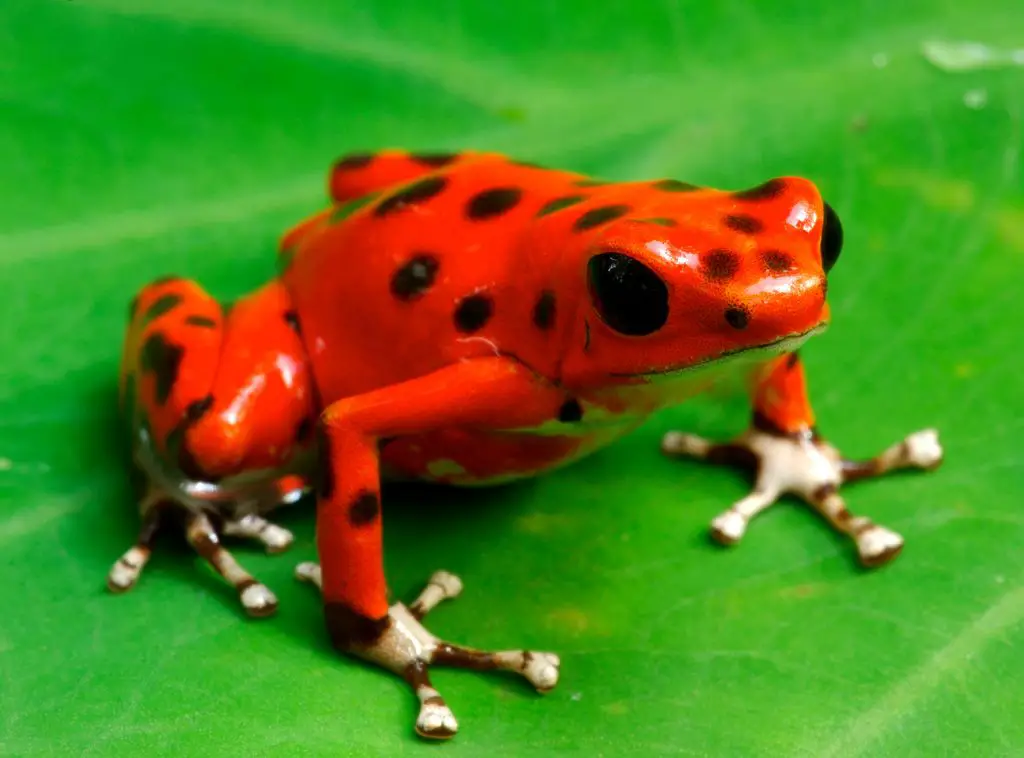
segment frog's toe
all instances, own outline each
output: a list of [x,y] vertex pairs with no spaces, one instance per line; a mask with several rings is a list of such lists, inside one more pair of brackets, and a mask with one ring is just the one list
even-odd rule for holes
[[254,514],[248,514],[239,518],[226,521],[222,531],[226,536],[237,536],[258,541],[263,544],[267,554],[277,554],[285,551],[293,544],[294,536],[290,531],[273,523],[262,517]]
[[855,537],[856,544],[861,562],[865,567],[874,568],[889,562],[898,556],[902,549],[904,542],[903,538],[897,533],[884,527],[874,525],[864,530]]
[[560,660],[558,656],[552,653],[537,652],[531,653],[522,653],[523,659],[523,668],[522,672],[525,678],[541,693],[548,692],[557,685],[560,673]]
[[704,458],[712,445],[710,441],[696,435],[675,431],[670,431],[662,436],[661,448],[663,452],[670,455]]
[[151,553],[148,547],[133,545],[112,567],[107,578],[107,585],[110,591],[116,593],[126,592],[135,586],[145,565],[148,561]]
[[254,582],[244,587],[239,591],[239,598],[247,614],[254,618],[263,618],[274,614],[278,607],[278,601],[273,592],[265,584]]
[[417,718],[415,727],[417,734],[424,738],[438,740],[448,739],[454,736],[458,730],[458,724],[451,710],[437,692],[431,688],[424,688],[427,694],[421,696],[421,707]]
[[441,602],[448,599],[453,599],[460,595],[463,589],[462,582],[457,576],[446,571],[437,571],[431,577],[426,587],[417,599],[409,605],[409,610],[417,619],[421,620],[435,607]]
[[927,470],[933,469],[939,466],[943,460],[944,452],[939,440],[937,431],[933,429],[926,429],[908,435],[904,442],[906,449],[907,465]]
[[732,545],[737,543],[746,532],[748,520],[733,508],[714,518],[711,523],[711,536],[718,543],[724,545]]

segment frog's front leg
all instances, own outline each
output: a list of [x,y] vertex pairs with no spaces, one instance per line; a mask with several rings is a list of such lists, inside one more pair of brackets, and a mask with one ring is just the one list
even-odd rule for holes
[[740,540],[752,518],[775,502],[783,493],[794,493],[814,507],[838,530],[854,539],[862,565],[869,567],[880,566],[896,557],[902,549],[903,539],[899,534],[864,517],[851,514],[838,490],[843,484],[904,468],[934,469],[942,462],[943,453],[936,431],[929,429],[915,432],[868,461],[854,461],[843,458],[837,449],[823,440],[815,430],[813,413],[807,398],[804,373],[797,354],[793,353],[769,362],[761,373],[755,388],[753,422],[750,428],[728,443],[714,443],[698,436],[672,431],[663,436],[662,447],[667,454],[703,459],[713,463],[736,465],[754,472],[755,482],[752,492],[712,521],[711,532],[716,541],[730,546]]
[[450,738],[458,727],[453,715],[429,680],[429,667],[434,664],[482,670],[505,669],[520,672],[541,692],[557,684],[559,661],[553,654],[521,651],[486,653],[463,648],[436,638],[418,620],[442,598],[455,595],[462,586],[446,579],[434,582],[410,608],[399,602],[389,607],[383,569],[378,444],[379,438],[452,427],[507,429],[533,427],[556,416],[564,397],[516,361],[500,357],[473,360],[449,366],[430,375],[332,404],[321,417],[317,539],[323,579],[304,566],[299,574],[321,584],[327,629],[334,647],[380,665],[407,679],[422,703],[415,730],[424,738]]

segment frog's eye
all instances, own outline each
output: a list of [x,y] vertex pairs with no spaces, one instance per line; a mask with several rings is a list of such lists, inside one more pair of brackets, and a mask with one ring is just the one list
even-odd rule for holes
[[823,267],[826,272],[830,271],[836,262],[841,252],[843,240],[843,230],[838,216],[829,204],[825,202],[824,206],[823,223],[820,254]]
[[625,254],[616,252],[607,252],[591,257],[588,266],[588,280],[591,296],[599,316],[609,327],[622,334],[632,336],[642,336],[654,333],[666,323],[669,311],[667,287],[654,271],[639,261]]

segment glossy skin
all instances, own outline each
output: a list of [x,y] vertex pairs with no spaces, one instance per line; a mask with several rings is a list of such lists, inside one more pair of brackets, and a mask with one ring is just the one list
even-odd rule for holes
[[581,175],[524,165],[495,154],[417,156],[391,151],[339,160],[330,175],[332,206],[299,224],[281,240],[280,277],[226,310],[193,283],[173,278],[145,287],[134,304],[121,368],[124,403],[133,423],[137,462],[149,487],[141,493],[145,529],[110,586],[130,588],[149,555],[149,540],[162,512],[184,513],[188,539],[236,588],[251,614],[271,613],[277,601],[219,547],[219,533],[254,535],[271,547],[264,530],[279,530],[260,515],[305,490],[305,476],[317,475],[319,566],[302,572],[322,587],[328,630],[337,647],[375,661],[407,677],[423,703],[417,730],[426,737],[446,737],[455,732],[455,721],[426,677],[428,663],[515,668],[542,690],[557,681],[557,658],[548,654],[474,653],[436,641],[417,621],[434,603],[459,591],[444,577],[413,611],[389,605],[382,565],[380,481],[384,475],[476,486],[534,475],[606,446],[661,408],[730,382],[750,390],[754,403],[754,428],[722,446],[688,435],[666,436],[665,452],[755,466],[759,477],[753,493],[717,519],[712,531],[721,542],[736,542],[749,519],[785,490],[799,493],[856,542],[863,561],[872,566],[894,557],[902,543],[895,534],[847,512],[836,491],[842,482],[903,466],[931,467],[942,458],[936,439],[911,439],[866,463],[847,462],[817,436],[796,348],[828,322],[826,273],[842,246],[838,220],[809,180],[780,178],[739,193],[698,188],[672,180],[601,184]]

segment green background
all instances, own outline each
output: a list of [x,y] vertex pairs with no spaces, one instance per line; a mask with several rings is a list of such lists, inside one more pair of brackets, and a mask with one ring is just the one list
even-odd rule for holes
[[[382,2],[155,0],[3,0],[0,10],[0,318],[0,754],[15,756],[419,755],[433,749],[460,756],[643,755],[788,756],[1021,755],[1024,750],[1024,488],[1020,302],[1024,257],[1024,184],[1020,172],[1024,67],[942,71],[921,54],[926,40],[978,40],[1003,50],[1024,44],[1024,6],[1016,0],[807,3],[406,0]],[[243,545],[235,553],[279,594],[283,606],[273,621],[244,621],[232,592],[169,539],[132,594],[107,596],[104,574],[133,538],[137,522],[116,436],[114,384],[127,303],[139,284],[166,272],[198,277],[220,296],[235,297],[271,275],[277,234],[324,201],[325,169],[344,151],[384,147],[489,149],[615,179],[672,178],[737,189],[786,173],[816,180],[846,223],[847,247],[830,281],[835,326],[803,351],[821,429],[850,455],[871,454],[914,429],[938,426],[948,458],[937,474],[896,476],[847,490],[850,507],[904,533],[908,547],[894,564],[874,574],[857,569],[850,546],[804,507],[785,502],[755,522],[743,544],[728,552],[708,543],[706,523],[747,489],[735,472],[661,457],[657,440],[670,427],[721,436],[743,428],[744,400],[699,403],[662,414],[619,445],[537,482],[481,492],[398,487],[386,493],[387,567],[395,594],[410,598],[434,568],[461,574],[467,592],[431,618],[436,633],[479,646],[548,648],[563,655],[561,686],[542,699],[516,679],[443,670],[434,677],[462,724],[454,743],[430,747],[413,737],[414,700],[399,680],[330,652],[313,592],[291,579],[294,563],[314,557],[310,508],[281,517],[299,536],[292,552],[275,558]]]

